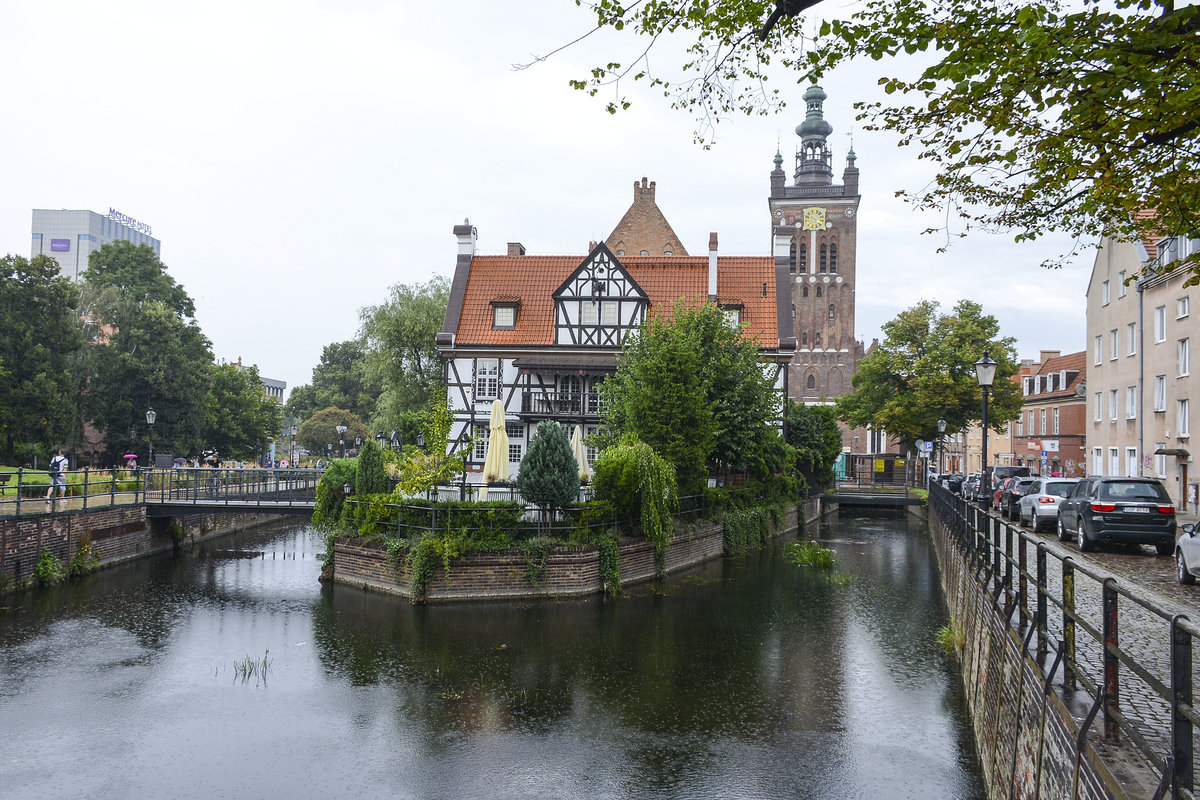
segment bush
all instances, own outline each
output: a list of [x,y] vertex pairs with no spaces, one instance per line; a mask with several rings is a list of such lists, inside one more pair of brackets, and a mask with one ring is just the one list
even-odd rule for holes
[[317,485],[313,516],[313,526],[318,530],[325,531],[334,530],[339,524],[342,518],[345,495],[343,486],[347,483],[353,483],[357,464],[355,459],[337,459],[332,461],[321,477]]
[[355,479],[355,493],[361,495],[378,495],[387,494],[389,490],[389,484],[384,465],[382,453],[373,439],[367,439],[361,446],[357,459]]
[[67,576],[67,571],[61,560],[50,551],[46,550],[42,552],[35,570],[35,578],[40,586],[53,586],[62,582]]
[[646,444],[626,435],[617,446],[604,449],[596,462],[593,482],[596,499],[611,502],[617,515],[622,518],[636,518],[643,536],[654,545],[659,569],[663,566],[666,546],[672,531],[672,512],[679,507],[675,470],[669,462],[659,456]]
[[557,423],[547,420],[539,424],[531,440],[526,454],[522,461],[516,482],[516,486],[524,498],[537,506],[553,510],[568,505],[576,500],[580,486],[579,467],[571,448],[570,442],[562,427]]

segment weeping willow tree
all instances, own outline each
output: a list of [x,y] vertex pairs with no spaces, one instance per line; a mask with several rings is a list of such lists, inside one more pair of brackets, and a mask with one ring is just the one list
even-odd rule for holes
[[596,499],[610,502],[620,516],[637,520],[642,534],[654,547],[659,568],[662,568],[667,544],[673,529],[672,512],[678,508],[679,502],[675,469],[670,462],[660,456],[647,444],[627,434],[616,445],[602,450],[594,465],[593,485]]

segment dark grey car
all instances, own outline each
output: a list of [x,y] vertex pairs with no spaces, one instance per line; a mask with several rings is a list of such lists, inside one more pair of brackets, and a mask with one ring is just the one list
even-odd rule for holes
[[1081,551],[1089,552],[1100,542],[1138,544],[1153,544],[1160,555],[1172,555],[1175,546],[1176,518],[1174,505],[1165,489],[1158,480],[1149,478],[1089,477],[1081,480],[1060,504],[1058,514],[1058,535],[1061,540],[1075,539]]

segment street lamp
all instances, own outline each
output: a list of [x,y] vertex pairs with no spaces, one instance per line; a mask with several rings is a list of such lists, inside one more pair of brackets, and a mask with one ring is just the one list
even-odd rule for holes
[[937,460],[939,477],[943,474],[944,439],[947,423],[944,418],[938,418],[937,425],[939,434],[938,443],[938,456]]
[[386,437],[385,432],[381,430],[377,432],[375,438],[377,443],[381,450],[385,449]]
[[153,428],[156,418],[156,412],[151,408],[146,411],[145,416],[148,428],[148,449],[149,447],[148,466],[152,469],[154,465],[153,454],[153,442],[152,438]]
[[346,425],[337,425],[335,428],[339,437],[339,448],[341,457],[345,457],[344,435],[348,429]]
[[991,477],[988,471],[988,424],[987,420],[988,404],[988,392],[993,383],[998,362],[991,360],[986,350],[983,357],[974,364],[978,382],[982,395],[982,447],[981,482],[986,488],[985,496],[990,495],[991,485]]
[[287,432],[290,436],[291,440],[291,456],[290,465],[294,468],[298,466],[296,458],[296,447],[295,440],[298,433],[298,428],[294,425],[289,428]]

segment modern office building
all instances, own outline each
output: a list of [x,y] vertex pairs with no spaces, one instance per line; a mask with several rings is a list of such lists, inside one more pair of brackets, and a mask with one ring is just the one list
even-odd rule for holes
[[31,257],[46,255],[56,258],[63,274],[78,282],[87,265],[90,254],[105,244],[120,240],[149,245],[157,255],[161,256],[161,242],[153,237],[149,226],[110,208],[107,216],[86,210],[56,210],[34,209],[32,213],[32,232]]

